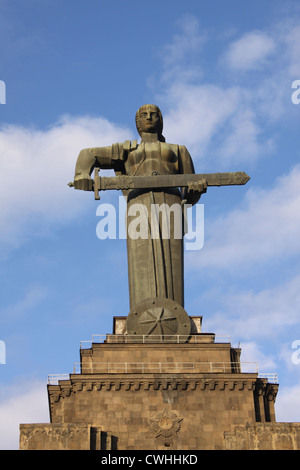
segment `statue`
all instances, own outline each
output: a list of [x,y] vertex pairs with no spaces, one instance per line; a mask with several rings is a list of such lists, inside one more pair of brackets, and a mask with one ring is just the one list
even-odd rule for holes
[[[127,232],[127,245],[129,292],[130,312],[127,319],[127,334],[166,337],[179,335],[186,339],[190,332],[190,320],[184,309],[184,292],[183,217],[185,204],[195,205],[207,190],[207,186],[216,186],[232,184],[245,184],[249,178],[245,173],[221,173],[201,175],[195,175],[193,162],[186,146],[167,143],[163,135],[163,119],[160,109],[154,105],[148,104],[139,108],[136,114],[136,126],[141,139],[140,143],[128,141],[105,147],[83,149],[79,154],[76,164],[74,182],[68,184],[76,189],[95,191],[95,198],[99,200],[99,190],[112,189],[121,189],[127,200],[127,229],[132,218],[134,204],[144,210],[148,217],[155,215],[157,224],[155,233],[149,217],[149,232],[146,237],[132,237]],[[101,177],[96,173],[100,169],[114,169],[116,177]],[[162,220],[165,215],[170,223],[168,237],[162,236]],[[179,208],[175,214],[171,222],[170,209]],[[90,176],[95,169],[94,181]],[[181,235],[177,237],[178,227]]]

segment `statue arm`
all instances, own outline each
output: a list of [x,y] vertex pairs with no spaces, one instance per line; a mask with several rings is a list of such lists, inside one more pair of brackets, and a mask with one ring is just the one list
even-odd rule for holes
[[[183,195],[182,199],[183,199],[185,203],[194,205],[200,200],[201,194],[205,193],[207,188],[207,184],[204,180],[203,182],[189,185],[188,187],[183,189]],[[192,159],[188,151],[185,146],[179,146],[180,160],[179,165],[180,173],[185,174],[195,174],[194,165]]]
[[113,146],[93,148],[88,148],[81,150],[78,156],[75,169],[74,185],[76,189],[92,190],[93,185],[93,181],[91,177],[91,174],[95,167],[105,169],[119,169],[123,162],[123,144],[113,144]]

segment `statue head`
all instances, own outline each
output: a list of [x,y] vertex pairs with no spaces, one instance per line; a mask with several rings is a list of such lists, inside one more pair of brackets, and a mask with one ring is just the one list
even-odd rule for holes
[[163,126],[163,121],[162,114],[158,106],[151,104],[147,104],[140,107],[137,111],[135,121],[136,119],[136,127],[141,137],[143,132],[150,133],[157,133],[159,141],[166,141],[162,134]]

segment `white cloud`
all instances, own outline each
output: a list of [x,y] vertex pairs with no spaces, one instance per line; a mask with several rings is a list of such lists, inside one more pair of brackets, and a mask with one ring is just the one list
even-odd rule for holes
[[2,177],[0,192],[1,203],[0,210],[1,235],[0,240],[4,249],[20,245],[28,237],[47,230],[49,224],[62,224],[71,220],[82,211],[85,205],[94,196],[68,188],[67,183],[73,179],[76,160],[80,150],[87,147],[110,145],[114,142],[121,142],[131,138],[131,131],[117,126],[102,118],[64,116],[57,123],[45,130],[30,129],[14,125],[3,126],[0,131],[0,169]]
[[[18,450],[19,446],[19,424],[44,423],[49,423],[49,408],[47,394],[47,388],[45,384],[33,381],[30,386],[21,383],[16,385],[3,387],[1,391],[0,414],[1,418],[0,423],[0,450]],[[22,394],[19,390],[23,390]]]
[[277,422],[300,422],[300,384],[290,387],[286,387],[280,388],[278,393],[275,405],[276,419]]
[[277,42],[279,47],[278,55],[278,59],[280,63],[284,64],[284,68],[286,75],[292,79],[299,78],[300,74],[300,35],[299,16],[295,15],[294,17],[289,17],[285,18],[278,24],[274,28],[273,35],[277,38]]
[[300,362],[299,364],[300,356],[300,328],[298,329],[294,329],[290,336],[289,340],[282,344],[280,349],[279,356],[280,359],[283,364],[284,370],[293,376],[294,382],[298,375],[300,381]]
[[[157,101],[168,110],[164,115],[165,136],[168,142],[174,142],[186,145],[195,160],[199,161],[208,155],[213,155],[218,164],[225,166],[233,162],[250,161],[261,155],[266,155],[273,147],[273,138],[265,136],[263,127],[259,122],[257,112],[262,110],[269,114],[269,104],[264,105],[266,99],[269,103],[269,95],[265,95],[265,88],[259,93],[243,80],[239,82],[235,79],[232,86],[225,84],[220,84],[220,76],[224,67],[221,63],[216,79],[204,82],[205,73],[201,71],[201,55],[204,43],[212,40],[207,33],[200,32],[199,24],[195,18],[189,17],[189,21],[192,25],[190,33],[187,28],[181,28],[180,34],[174,36],[172,41],[163,48],[163,63],[160,88],[164,92],[157,94]],[[189,58],[187,66],[185,57]],[[280,108],[277,104],[276,110]]]
[[202,76],[202,69],[198,59],[199,55],[202,50],[207,38],[205,32],[200,30],[200,26],[198,20],[194,15],[186,14],[179,18],[175,25],[177,31],[168,43],[162,46],[158,56],[162,62],[162,71],[159,79],[164,85],[178,80],[187,83]]
[[250,156],[253,160],[261,154],[269,154],[274,147],[274,143],[272,138],[267,138],[261,143],[260,143],[262,131],[256,120],[255,112],[246,105],[243,109],[238,109],[236,113],[229,122],[228,131],[228,136],[224,138],[219,153],[227,161],[236,162],[241,163],[242,159],[246,163]]
[[13,322],[17,322],[19,319],[29,315],[33,310],[47,298],[48,294],[48,287],[38,284],[28,286],[23,296],[20,300],[16,300],[16,298],[11,299],[12,302],[7,306],[0,308],[1,316],[2,320],[6,320],[8,319]]
[[[219,37],[208,31],[201,30],[197,18],[190,16],[183,18],[183,25],[191,25],[190,28],[181,26],[170,42],[161,50],[162,63],[157,98],[157,103],[166,108],[164,115],[166,141],[185,144],[195,160],[200,162],[205,157],[211,156],[218,165],[225,167],[233,163],[251,162],[263,158],[275,150],[279,130],[275,127],[280,122],[281,127],[293,124],[296,110],[291,108],[291,87],[292,79],[297,79],[300,72],[300,40],[300,29],[297,21],[290,18],[261,30],[247,32],[227,45],[224,53],[218,43],[220,53],[220,61],[216,57],[217,69],[213,75],[214,70],[203,68],[204,46],[213,46]],[[261,73],[258,80],[256,75],[251,75],[251,80],[236,71],[257,71],[258,67]]]
[[235,70],[239,70],[246,71],[256,69],[264,65],[268,57],[276,51],[275,42],[272,37],[261,31],[253,31],[247,33],[230,45],[226,55],[226,61],[229,67],[233,68]]
[[211,84],[188,84],[175,81],[168,89],[164,96],[159,97],[158,101],[162,101],[168,111],[164,114],[164,134],[168,142],[184,144],[190,152],[195,162],[200,164],[205,159],[206,168],[210,164],[211,160],[219,166],[225,168],[232,164],[253,162],[258,158],[268,155],[274,148],[275,137],[271,133],[267,136],[264,129],[259,122],[257,110],[263,106],[261,102],[257,104],[253,99],[254,93],[240,86],[222,87]]
[[277,366],[273,355],[268,356],[262,351],[260,346],[256,342],[250,341],[252,342],[243,342],[240,346],[242,351],[241,354],[241,363],[244,363],[246,368],[248,363],[252,364],[257,364],[258,370],[259,373],[263,373],[276,372]]
[[300,188],[299,184],[300,172],[300,166],[296,165],[290,173],[279,178],[275,182],[272,190],[251,189],[247,192],[241,208],[230,212],[214,220],[205,220],[205,241],[203,249],[196,256],[190,257],[190,266],[201,268],[219,268],[234,269],[238,266],[251,267],[255,264],[264,263],[268,260],[292,257],[300,253],[299,241],[300,237]]
[[169,67],[179,62],[184,62],[187,58],[191,58],[191,54],[195,53],[197,54],[202,47],[205,41],[206,35],[205,33],[200,31],[199,23],[197,18],[194,15],[186,14],[179,19],[175,25],[178,31],[173,37],[171,41],[163,47],[161,53],[165,67]]
[[[254,337],[259,341],[278,341],[278,337],[282,343],[284,337],[289,337],[291,341],[298,338],[295,335],[300,326],[300,319],[298,306],[300,302],[300,274],[290,280],[281,283],[279,282],[271,288],[254,291],[244,289],[238,292],[229,291],[223,292],[221,291],[212,293],[210,303],[216,302],[216,297],[220,307],[214,303],[215,313],[208,315],[206,319],[206,329],[222,334],[229,332],[232,337],[239,341],[249,343]],[[281,351],[276,352],[277,361],[282,361]],[[252,353],[252,357],[256,356]],[[222,333],[220,330],[221,325]]]
[[164,123],[167,141],[186,145],[192,155],[204,155],[208,145],[213,137],[224,124],[236,111],[239,98],[239,90],[234,88],[226,90],[221,90],[218,86],[210,85],[202,85],[196,86],[179,83],[175,83],[170,89],[167,97],[169,110],[164,117]]

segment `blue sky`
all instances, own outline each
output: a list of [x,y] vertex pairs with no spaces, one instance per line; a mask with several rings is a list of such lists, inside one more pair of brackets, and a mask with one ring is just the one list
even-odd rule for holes
[[[128,314],[127,265],[125,240],[99,240],[96,235],[98,203],[91,194],[72,190],[66,184],[73,179],[77,155],[82,148],[105,145],[137,138],[134,120],[136,110],[144,103],[156,103],[164,113],[164,136],[168,142],[184,144],[190,150],[197,173],[243,170],[252,177],[245,187],[209,189],[201,200],[205,215],[205,242],[202,250],[185,252],[185,308],[190,315],[203,315],[203,331],[230,336],[233,346],[242,345],[242,362],[258,362],[260,372],[278,372],[280,385],[276,405],[277,421],[300,421],[300,367],[295,342],[300,340],[300,165],[299,127],[300,105],[292,103],[292,82],[300,79],[300,9],[297,1],[242,1],[156,0],[64,1],[50,0],[0,0],[0,79],[6,83],[6,104],[0,104],[0,164],[2,173],[0,216],[1,297],[0,336],[6,347],[6,363],[0,365],[0,449],[18,449],[19,423],[49,422],[46,386],[48,374],[72,373],[74,363],[79,361],[79,341],[112,331],[113,316]],[[105,193],[100,201],[118,204],[118,194]]]

